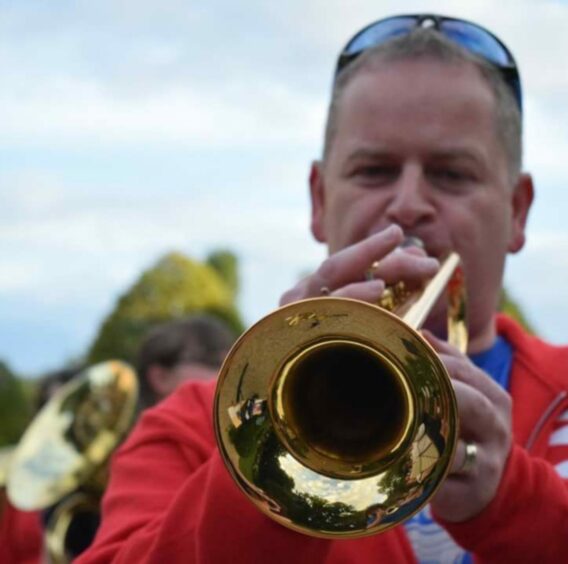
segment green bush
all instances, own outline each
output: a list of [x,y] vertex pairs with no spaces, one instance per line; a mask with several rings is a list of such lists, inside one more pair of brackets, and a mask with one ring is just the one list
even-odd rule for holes
[[19,381],[4,362],[0,361],[0,447],[16,444],[30,421],[32,414],[31,402],[24,389],[23,383]]
[[118,358],[132,363],[141,339],[152,326],[176,318],[199,312],[209,312],[223,319],[239,334],[243,328],[242,322],[234,303],[234,291],[223,279],[213,267],[190,259],[179,253],[170,253],[163,257],[152,267],[143,273],[131,288],[118,299],[115,309],[104,321],[96,338],[89,351],[87,361],[91,363]]

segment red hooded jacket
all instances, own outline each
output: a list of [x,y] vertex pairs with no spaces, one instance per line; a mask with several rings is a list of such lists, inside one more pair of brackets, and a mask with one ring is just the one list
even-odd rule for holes
[[[214,383],[189,382],[156,408],[148,411],[113,461],[111,479],[103,504],[103,522],[94,544],[77,562],[81,564],[136,563],[286,563],[412,563],[416,561],[403,527],[399,526],[381,535],[349,540],[328,540],[312,538],[282,527],[260,513],[244,496],[229,476],[216,447],[211,417]],[[568,442],[565,438],[568,425],[568,348],[554,347],[526,334],[515,322],[500,315],[498,322],[499,331],[514,349],[510,389],[513,399],[514,444],[496,497],[478,516],[464,523],[443,524],[458,543],[475,555],[476,561],[487,563],[568,562],[568,472],[564,471],[568,455]]]

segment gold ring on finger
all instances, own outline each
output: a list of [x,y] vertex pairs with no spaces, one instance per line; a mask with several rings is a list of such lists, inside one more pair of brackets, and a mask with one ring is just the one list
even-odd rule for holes
[[375,280],[376,274],[377,269],[379,268],[380,262],[378,259],[371,264],[369,268],[365,271],[365,279],[366,281],[370,281]]
[[478,452],[478,448],[476,444],[472,442],[465,442],[465,453],[463,462],[457,473],[462,475],[470,473],[474,467],[477,459]]

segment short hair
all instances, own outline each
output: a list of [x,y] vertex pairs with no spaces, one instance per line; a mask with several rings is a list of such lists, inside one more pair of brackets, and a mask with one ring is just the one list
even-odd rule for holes
[[451,64],[465,63],[473,65],[479,72],[493,92],[495,100],[495,122],[496,134],[505,151],[511,180],[515,180],[521,172],[522,162],[522,121],[519,107],[512,91],[505,81],[499,70],[489,62],[469,52],[434,29],[428,28],[418,28],[407,34],[393,39],[363,52],[339,72],[334,80],[325,133],[323,159],[328,156],[336,131],[337,119],[342,93],[354,76],[364,69],[371,69],[377,64],[409,60],[428,59]]
[[149,383],[147,377],[150,366],[158,365],[167,369],[172,369],[179,364],[190,363],[200,364],[213,368],[219,368],[235,340],[236,336],[228,326],[218,318],[207,314],[200,314],[167,322],[157,326],[150,330],[142,342],[137,354],[136,367],[139,380],[141,405],[147,407],[156,403],[158,398]]

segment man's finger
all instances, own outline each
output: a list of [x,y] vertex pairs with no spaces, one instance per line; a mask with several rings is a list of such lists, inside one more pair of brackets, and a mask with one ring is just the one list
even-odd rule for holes
[[356,244],[341,250],[327,258],[310,278],[307,289],[309,296],[316,296],[320,294],[322,287],[326,287],[333,291],[354,282],[363,281],[366,272],[374,261],[391,252],[402,243],[404,237],[401,228],[395,224],[390,227]]

